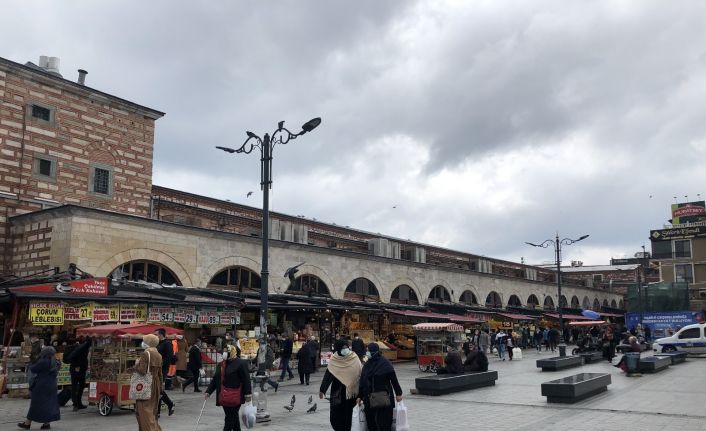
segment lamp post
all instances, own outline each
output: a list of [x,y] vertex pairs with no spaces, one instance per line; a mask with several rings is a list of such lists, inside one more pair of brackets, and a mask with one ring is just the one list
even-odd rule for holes
[[559,333],[560,337],[558,346],[560,357],[566,357],[566,346],[564,336],[564,325],[561,300],[562,296],[561,289],[561,245],[570,245],[585,239],[590,235],[584,235],[576,239],[565,238],[560,240],[557,232],[555,239],[548,239],[539,244],[537,244],[526,242],[525,243],[534,247],[547,248],[550,244],[554,246],[555,252],[555,260],[557,272],[556,280],[558,295],[558,308],[560,325],[560,329]]
[[271,134],[266,133],[263,138],[249,131],[246,132],[248,139],[237,149],[219,146],[215,147],[229,153],[242,153],[249,154],[256,148],[260,150],[261,158],[261,188],[263,192],[262,245],[262,258],[260,296],[261,301],[260,312],[260,337],[267,340],[268,287],[268,279],[269,275],[268,264],[269,242],[269,191],[272,185],[272,152],[275,145],[280,144],[284,145],[302,135],[315,129],[321,122],[321,118],[317,117],[305,123],[299,133],[293,133],[284,126],[284,121],[279,122],[276,130]]

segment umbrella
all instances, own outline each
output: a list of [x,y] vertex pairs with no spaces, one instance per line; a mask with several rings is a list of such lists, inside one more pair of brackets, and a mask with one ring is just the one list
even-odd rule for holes
[[600,318],[600,314],[594,311],[584,309],[581,314],[586,317],[596,320],[597,320]]

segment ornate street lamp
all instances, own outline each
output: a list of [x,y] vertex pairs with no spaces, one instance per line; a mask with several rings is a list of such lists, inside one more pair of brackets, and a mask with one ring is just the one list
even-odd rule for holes
[[269,191],[272,186],[272,152],[275,145],[280,144],[285,145],[291,140],[310,132],[320,125],[322,119],[317,117],[305,123],[299,133],[293,133],[284,126],[284,121],[280,121],[276,130],[271,134],[266,133],[263,138],[249,131],[246,132],[247,138],[240,148],[236,149],[218,146],[215,148],[231,153],[242,153],[249,154],[256,148],[260,150],[261,156],[261,188],[263,192],[262,244],[262,259],[260,295],[261,302],[260,313],[260,337],[267,340],[268,287],[268,280],[269,272],[268,268],[269,236]]
[[555,252],[555,261],[557,272],[556,281],[559,301],[558,306],[560,325],[560,342],[558,346],[560,357],[566,357],[566,346],[564,336],[564,325],[561,299],[562,295],[561,290],[561,245],[569,245],[586,239],[590,235],[584,235],[576,239],[565,238],[560,240],[557,232],[555,239],[548,239],[539,244],[524,242],[527,244],[536,247],[547,248],[550,244],[554,246]]

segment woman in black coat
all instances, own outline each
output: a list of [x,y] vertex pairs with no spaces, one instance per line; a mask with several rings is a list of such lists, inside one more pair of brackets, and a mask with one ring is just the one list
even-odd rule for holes
[[[240,349],[232,345],[225,346],[224,357],[227,358],[217,366],[215,373],[205,393],[205,398],[209,398],[215,390],[217,394],[216,405],[221,407],[221,380],[223,375],[224,385],[228,388],[241,388],[241,404],[252,399],[252,388],[249,373],[244,362],[239,358],[240,354]],[[223,406],[225,417],[224,431],[240,431],[240,421],[238,415],[240,406],[234,407]],[[225,368],[225,373],[222,372],[222,368]]]
[[320,386],[319,398],[324,400],[325,394],[330,387],[330,423],[333,431],[350,431],[352,426],[352,414],[356,401],[361,371],[361,365],[358,355],[349,348],[348,341],[344,339],[338,339],[334,345],[334,352],[330,359]]
[[306,380],[306,385],[309,385],[310,375],[314,370],[311,351],[308,343],[304,343],[301,347],[297,353],[298,365],[297,367],[299,375],[300,380],[300,384],[304,384]]
[[62,364],[55,357],[56,350],[52,347],[44,347],[41,351],[35,363],[29,367],[34,376],[30,386],[31,396],[30,407],[28,412],[26,421],[18,423],[18,427],[25,429],[29,429],[31,425],[32,421],[39,422],[43,424],[40,429],[45,430],[50,428],[50,422],[59,421],[60,417],[57,386],[57,374]]
[[[359,404],[361,399],[365,406],[365,413],[367,425],[369,431],[390,431],[392,428],[392,421],[393,409],[395,405],[395,400],[398,402],[402,401],[402,390],[393,367],[389,360],[383,357],[380,352],[379,347],[375,342],[368,345],[368,354],[369,358],[363,367],[360,383]],[[371,393],[382,393],[386,392],[388,400],[387,406],[374,408],[371,406],[370,397]]]

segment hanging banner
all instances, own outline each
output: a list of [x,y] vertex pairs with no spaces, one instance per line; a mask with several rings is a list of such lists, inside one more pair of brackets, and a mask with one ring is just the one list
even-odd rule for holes
[[176,307],[174,310],[174,322],[183,323],[196,323],[197,319],[197,315],[195,307]]
[[170,322],[174,321],[174,308],[167,306],[149,306],[148,321],[153,322]]
[[120,304],[95,304],[93,311],[93,322],[101,323],[106,322],[118,322],[120,314]]
[[201,324],[205,324],[214,325],[220,324],[220,317],[217,309],[213,308],[202,308],[198,313],[198,318],[197,323]]
[[77,321],[92,320],[93,316],[93,303],[84,303],[86,304],[72,305],[64,305],[64,320],[69,321]]
[[147,320],[148,314],[147,304],[121,304],[120,311],[120,322],[144,322]]
[[50,294],[60,293],[69,296],[108,296],[108,282],[107,278],[93,278],[89,279],[75,280],[65,282],[45,284],[10,288],[14,291],[19,292],[45,293]]
[[58,325],[64,325],[64,309],[62,303],[32,302],[31,301],[29,311],[29,320],[32,324],[37,326]]

